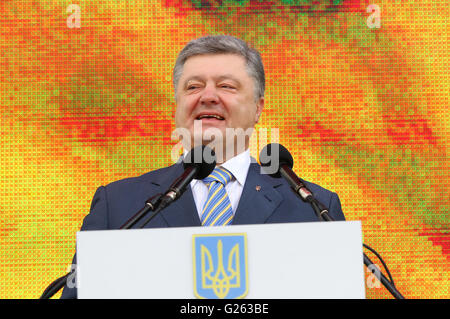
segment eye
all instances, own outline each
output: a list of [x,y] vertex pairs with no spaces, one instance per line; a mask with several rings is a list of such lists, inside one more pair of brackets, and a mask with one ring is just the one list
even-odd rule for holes
[[230,89],[235,89],[235,87],[229,84],[221,84],[220,86],[221,88]]
[[200,87],[199,85],[189,85],[187,88],[187,90],[194,90]]

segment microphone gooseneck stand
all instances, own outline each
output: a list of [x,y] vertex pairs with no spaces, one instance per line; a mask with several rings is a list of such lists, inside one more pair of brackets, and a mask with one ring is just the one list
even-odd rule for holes
[[[184,163],[184,173],[174,181],[165,194],[158,193],[146,200],[145,206],[120,227],[119,229],[131,229],[151,211],[152,213],[143,223],[139,228],[142,228],[146,225],[166,207],[181,196],[184,192],[186,188],[193,179],[203,179],[212,172],[216,165],[215,152],[208,147],[203,145],[194,148],[186,155]],[[64,287],[69,277],[76,272],[74,268],[72,271],[52,282],[45,290],[39,299],[49,299],[61,289]],[[197,158],[198,153],[202,155],[200,163]],[[209,162],[204,158],[208,156]]]
[[[278,168],[276,172],[266,173],[275,178],[284,178],[288,183],[293,191],[304,201],[310,203],[315,213],[320,221],[334,221],[334,219],[330,216],[327,208],[315,198],[310,190],[305,186],[303,182],[295,173],[292,169],[293,165],[293,160],[292,156],[286,148],[280,144],[272,143],[263,148],[260,155],[260,161],[263,168],[272,167],[273,161],[273,155],[275,155],[278,162]],[[391,275],[386,265],[380,255],[373,249],[367,245],[363,244],[363,247],[368,249],[374,253],[380,260],[389,276],[391,280],[390,282],[381,271],[376,271],[372,266],[376,266],[363,251],[363,259],[364,263],[368,268],[393,296],[397,299],[405,299],[403,295],[399,292],[395,286]]]
[[[151,211],[156,211],[152,215],[152,219],[160,210],[157,209],[163,195],[159,193],[151,197],[146,201],[145,206],[120,227],[119,229],[130,229]],[[61,277],[52,282],[45,290],[39,299],[49,299],[57,293],[61,289],[65,286],[70,275],[75,274],[75,268],[72,271]]]
[[159,204],[163,195],[164,194],[158,193],[147,200],[144,207],[127,221],[126,223],[122,225],[119,229],[130,229],[145,216],[150,212],[148,211],[154,211]]
[[75,271],[72,271],[61,277],[52,282],[45,290],[41,296],[40,299],[49,299],[61,289],[64,287],[68,279],[68,277]]
[[[364,263],[372,272],[388,291],[397,299],[405,299],[403,295],[396,288],[388,270],[387,269],[386,265],[379,254],[375,253],[382,263],[390,277],[391,281],[388,280],[381,271],[378,272],[371,268],[374,264],[367,255],[363,252],[363,257]],[[324,221],[334,221],[334,219],[330,216],[328,211],[323,204],[322,204],[316,199],[311,195],[307,200],[312,206],[318,218]],[[367,245],[363,244],[363,246],[374,252],[374,250]]]
[[[296,184],[296,186],[292,188],[297,195],[303,200],[307,202],[311,205],[319,220],[324,221],[335,221],[330,215],[326,207],[316,199],[313,196],[313,195],[300,180]],[[401,294],[396,288],[387,266],[381,257],[374,249],[364,243],[363,246],[371,251],[379,258],[390,278],[390,281],[385,277],[383,273],[375,271],[372,267],[374,264],[367,255],[363,252],[363,257],[364,263],[372,272],[377,278],[395,298],[400,299],[405,299]],[[290,170],[280,170],[281,175],[287,179],[291,179],[294,180],[292,174],[289,174]]]
[[[334,219],[330,216],[328,211],[324,205],[318,201],[308,189],[294,173],[289,169],[287,169],[288,164],[283,164],[279,166],[284,167],[284,169],[280,169],[281,175],[288,180],[292,188],[297,195],[303,200],[310,203],[319,220],[324,221],[334,221]],[[393,281],[389,271],[386,265],[379,254],[376,253],[377,257],[379,258],[390,277],[391,281],[388,280],[381,271],[376,271],[371,267],[375,265],[364,252],[363,257],[364,263],[372,272],[377,278],[393,296],[397,299],[404,299],[404,297],[396,288]],[[363,244],[363,246],[374,252],[374,250],[367,245]]]

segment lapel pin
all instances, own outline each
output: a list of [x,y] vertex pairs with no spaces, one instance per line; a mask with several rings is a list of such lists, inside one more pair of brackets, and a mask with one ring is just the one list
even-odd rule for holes
[[261,190],[261,186],[259,185],[258,185],[255,187],[256,191],[260,191]]

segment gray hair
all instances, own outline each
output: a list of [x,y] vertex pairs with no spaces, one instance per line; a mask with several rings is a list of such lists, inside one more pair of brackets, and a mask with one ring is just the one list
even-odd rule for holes
[[176,93],[177,86],[183,70],[183,67],[188,58],[198,55],[217,54],[235,54],[243,57],[246,62],[248,74],[254,79],[255,87],[255,99],[257,100],[262,97],[264,97],[265,87],[265,73],[260,53],[256,50],[248,46],[248,44],[242,40],[232,36],[224,35],[216,35],[212,36],[206,36],[192,40],[182,49],[177,58],[173,71],[173,82],[175,93]]

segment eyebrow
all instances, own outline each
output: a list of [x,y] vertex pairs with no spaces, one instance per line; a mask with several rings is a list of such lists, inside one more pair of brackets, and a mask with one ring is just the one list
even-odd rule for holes
[[184,81],[184,84],[186,84],[190,81],[195,80],[202,81],[203,78],[199,76],[192,76],[188,78]]
[[238,83],[239,85],[241,82],[236,77],[230,74],[227,74],[217,77],[217,80],[222,80],[231,79],[233,81]]
[[[240,85],[242,83],[236,77],[230,74],[224,74],[226,75],[222,75],[215,78],[216,81],[219,81],[229,79],[235,82]],[[184,85],[185,85],[190,81],[196,80],[201,81],[202,81],[205,79],[201,76],[191,76],[184,81]]]

